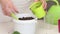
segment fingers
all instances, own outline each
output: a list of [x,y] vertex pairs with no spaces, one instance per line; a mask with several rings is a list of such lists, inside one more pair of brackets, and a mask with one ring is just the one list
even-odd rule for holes
[[37,2],[39,0],[34,0],[34,2]]
[[17,9],[13,7],[12,8],[10,7],[3,7],[2,9],[4,14],[7,16],[11,16],[11,13],[15,13],[14,14],[18,13]]
[[18,11],[16,7],[12,4],[9,6],[11,8],[12,12],[18,13]]
[[13,7],[13,10],[17,13],[19,13],[16,7]]
[[43,5],[43,8],[46,9],[47,7],[47,3]]
[[43,2],[42,5],[45,10],[47,7],[47,3],[45,2]]
[[14,5],[11,0],[7,1],[5,1],[0,4],[2,4],[2,8],[3,12],[6,16],[11,16],[11,13],[15,13],[13,14],[18,13],[17,9]]
[[3,12],[6,16],[10,16],[10,14],[11,12],[9,8],[3,8],[3,10],[2,8]]
[[46,9],[47,8],[47,4],[45,0],[40,0],[42,3],[43,8]]

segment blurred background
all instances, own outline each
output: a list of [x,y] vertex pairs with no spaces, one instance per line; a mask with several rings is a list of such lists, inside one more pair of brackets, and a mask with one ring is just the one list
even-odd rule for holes
[[[3,13],[2,13],[1,5],[0,5],[0,34],[11,34],[12,31],[13,31],[13,25],[15,24],[12,22],[12,18],[10,17],[3,15]],[[58,34],[58,26],[56,25],[47,24],[47,23],[46,24],[44,18],[43,19],[38,20],[38,25],[37,26],[36,34]],[[31,12],[31,10],[30,11],[28,7],[29,7],[29,5],[24,5],[25,2],[26,4],[29,4],[28,2],[30,2],[30,5],[33,1],[27,0],[27,1],[24,1],[24,3],[23,2],[19,3],[20,1],[22,1],[22,0],[17,1],[17,0],[12,0],[14,4],[15,4],[18,9],[20,13],[30,13],[32,15],[34,14]],[[56,5],[56,3],[50,0],[48,1],[48,0],[46,1],[47,2],[47,9],[46,9],[47,13],[50,7],[51,7],[52,5]],[[57,1],[60,3],[60,0]],[[26,6],[25,8],[24,6]],[[27,1],[29,1],[27,2]],[[27,2],[27,3],[26,2]],[[22,6],[23,5],[23,6]]]

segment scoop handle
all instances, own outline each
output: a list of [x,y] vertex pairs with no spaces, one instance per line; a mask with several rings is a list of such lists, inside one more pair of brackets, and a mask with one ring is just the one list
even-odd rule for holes
[[11,17],[12,17],[17,20],[18,20],[18,19],[14,13],[11,13]]

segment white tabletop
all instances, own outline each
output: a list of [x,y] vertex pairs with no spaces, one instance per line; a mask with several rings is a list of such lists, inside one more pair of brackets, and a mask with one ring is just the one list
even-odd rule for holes
[[[43,22],[45,21],[41,20],[38,20],[38,24],[36,28],[37,28],[36,33],[37,34],[58,34],[58,27],[55,25],[50,25]],[[0,34],[10,34],[12,32],[13,28],[13,22],[2,22],[4,23],[0,23]]]

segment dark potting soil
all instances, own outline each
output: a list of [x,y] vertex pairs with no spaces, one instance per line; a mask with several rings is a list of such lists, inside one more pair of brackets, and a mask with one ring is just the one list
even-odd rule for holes
[[19,18],[19,20],[31,20],[35,18],[32,17],[22,17],[24,18]]
[[57,5],[56,2],[52,1],[47,1],[47,10],[46,8],[47,12],[52,5]]

